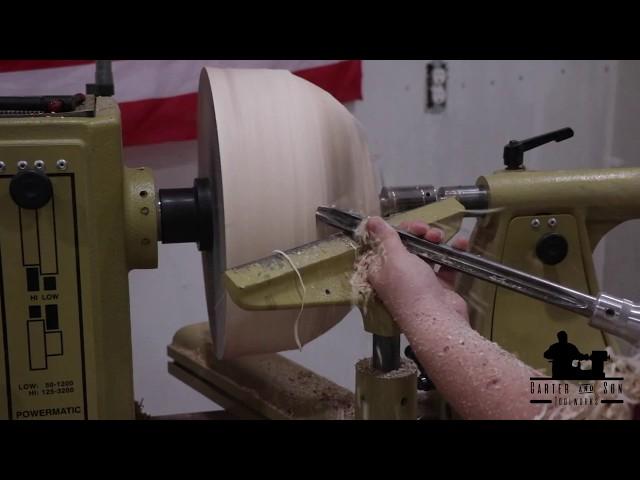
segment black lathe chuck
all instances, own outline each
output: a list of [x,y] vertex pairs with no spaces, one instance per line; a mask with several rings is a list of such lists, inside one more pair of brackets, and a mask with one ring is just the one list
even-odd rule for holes
[[196,242],[200,251],[213,249],[213,216],[214,202],[209,180],[205,178],[196,178],[192,188],[162,189],[159,192],[160,218],[160,238],[163,243],[187,243]]

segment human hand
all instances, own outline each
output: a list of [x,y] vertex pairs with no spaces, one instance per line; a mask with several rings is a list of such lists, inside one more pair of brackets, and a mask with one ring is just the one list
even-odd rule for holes
[[[436,276],[432,267],[416,256],[408,252],[396,231],[379,217],[373,217],[368,220],[367,228],[371,236],[380,242],[383,251],[384,259],[379,270],[369,272],[368,280],[382,301],[401,327],[404,314],[418,304],[422,306],[428,305],[435,310],[452,310],[468,322],[467,303],[452,289],[456,271],[441,268]],[[413,222],[401,223],[400,228],[434,243],[441,243],[445,237],[442,230],[428,226],[422,222]],[[465,250],[469,247],[466,239],[458,239],[452,246]]]
[[[441,243],[444,239],[444,231],[436,227],[432,227],[421,221],[409,221],[407,222],[401,222],[397,227],[412,234],[434,243]],[[458,272],[448,267],[441,266],[436,274],[444,288],[449,291],[453,291]],[[469,243],[467,239],[459,237],[452,242],[452,247],[466,252],[469,248]]]

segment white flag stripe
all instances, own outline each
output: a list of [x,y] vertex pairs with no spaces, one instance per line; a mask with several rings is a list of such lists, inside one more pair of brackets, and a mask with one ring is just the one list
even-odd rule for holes
[[[333,64],[340,60],[141,60],[113,61],[113,71],[115,87],[115,98],[120,102],[124,102],[154,98],[165,98],[197,92],[200,72],[204,66],[231,68],[271,68],[296,71]],[[0,73],[0,96],[63,95],[85,92],[85,84],[94,82],[95,64]]]
[[27,96],[50,95],[67,95],[85,92],[85,84],[94,82],[95,68],[94,64],[81,65],[48,69],[32,70],[0,73],[0,96]]

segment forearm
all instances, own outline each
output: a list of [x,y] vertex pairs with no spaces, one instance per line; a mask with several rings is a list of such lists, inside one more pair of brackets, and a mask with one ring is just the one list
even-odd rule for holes
[[[438,278],[432,269],[421,260],[407,251],[396,231],[378,217],[368,219],[367,230],[374,239],[374,248],[383,261],[371,264],[376,268],[368,268],[368,279],[378,295],[408,338],[418,359],[437,388],[457,412],[465,418],[474,419],[533,419],[541,410],[540,406],[529,402],[529,377],[539,374],[496,345],[482,337],[470,327],[463,315],[466,311],[466,306],[460,296],[452,295],[451,284],[447,285]],[[442,236],[430,237],[425,225],[419,233],[416,226],[405,226],[430,241],[442,240]]]
[[541,406],[529,402],[530,398],[528,387],[529,377],[540,375],[536,371],[478,333],[457,313],[435,298],[422,298],[401,311],[392,313],[402,328],[419,360],[442,395],[463,418],[474,419],[531,419],[541,412]]

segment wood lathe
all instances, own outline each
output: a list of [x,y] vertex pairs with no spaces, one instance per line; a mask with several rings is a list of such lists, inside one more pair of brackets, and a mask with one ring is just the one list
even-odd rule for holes
[[[506,145],[506,169],[478,179],[473,186],[436,188],[426,185],[381,188],[372,165],[364,134],[352,115],[329,94],[286,71],[202,69],[199,102],[199,174],[191,187],[157,190],[151,170],[123,166],[121,121],[108,62],[99,62],[95,81],[82,95],[0,99],[0,393],[0,419],[135,419],[128,274],[133,269],[157,268],[158,243],[195,243],[202,254],[209,317],[179,330],[168,348],[170,373],[225,408],[232,418],[311,419],[393,418],[410,420],[426,415],[419,403],[422,376],[410,359],[400,358],[398,329],[381,304],[372,304],[363,317],[365,330],[374,334],[373,357],[357,367],[354,393],[277,354],[314,340],[339,322],[352,307],[352,293],[349,279],[358,245],[316,222],[316,209],[322,204],[388,218],[392,223],[410,219],[439,225],[450,240],[466,217],[478,219],[470,240],[472,253],[591,296],[599,293],[591,254],[602,237],[617,224],[640,216],[640,168],[535,172],[524,167],[523,152],[543,141],[559,140],[566,132]],[[539,355],[560,325],[586,350],[599,350],[617,343],[601,330],[590,327],[577,313],[518,295],[508,289],[463,275],[457,288],[470,304],[473,327],[537,369],[547,367]],[[273,250],[286,252],[307,285],[304,310],[300,310],[300,284],[290,262]],[[436,400],[429,416],[443,418],[446,408]],[[257,237],[253,229],[268,217],[270,229]],[[391,366],[380,358],[398,359]]]

